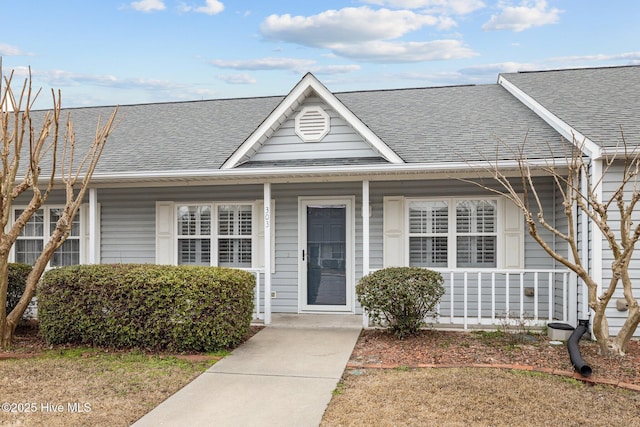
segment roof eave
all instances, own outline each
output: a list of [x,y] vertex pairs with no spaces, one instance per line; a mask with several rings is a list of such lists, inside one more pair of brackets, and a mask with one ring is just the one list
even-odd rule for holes
[[508,80],[504,75],[500,74],[498,78],[498,84],[502,86],[517,99],[530,109],[560,134],[564,138],[575,146],[583,151],[593,159],[599,159],[603,156],[602,147],[592,141],[587,137],[552,113],[545,107]]
[[[378,180],[383,180],[393,178],[414,176],[422,179],[432,175],[439,177],[464,174],[485,175],[496,169],[503,171],[519,172],[519,163],[515,160],[504,161],[455,162],[439,163],[417,163],[407,164],[328,166],[276,168],[257,168],[198,170],[120,172],[108,173],[94,173],[91,183],[95,185],[158,182],[156,183],[211,181],[255,180],[257,182],[266,182],[270,180],[288,179],[294,181],[317,178],[335,178],[339,179],[368,177]],[[545,159],[527,160],[527,164],[533,169],[540,171],[545,168],[554,167],[563,167],[566,163],[566,157],[556,159]]]

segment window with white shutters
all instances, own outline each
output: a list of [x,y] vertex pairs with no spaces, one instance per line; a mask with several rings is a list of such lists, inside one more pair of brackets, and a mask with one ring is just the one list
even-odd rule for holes
[[460,268],[465,267],[473,268],[482,267],[497,267],[497,202],[493,200],[465,200],[456,202],[456,266]]
[[178,264],[183,265],[210,265],[211,261],[211,206],[207,205],[183,205],[177,207]]
[[498,209],[497,199],[451,199],[436,200],[410,200],[407,205],[408,223],[409,265],[420,267],[493,268],[497,267]]
[[217,205],[218,215],[218,265],[223,266],[251,268],[252,259],[252,205]]
[[192,205],[178,205],[176,209],[177,215],[177,263],[191,265],[214,265],[241,268],[252,268],[253,226],[253,204],[194,204]]
[[441,201],[411,201],[409,205],[409,261],[411,266],[426,267],[446,267],[448,262],[448,206],[447,202]]

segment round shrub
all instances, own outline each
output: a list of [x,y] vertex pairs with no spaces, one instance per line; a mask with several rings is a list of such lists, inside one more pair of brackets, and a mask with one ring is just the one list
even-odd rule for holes
[[8,282],[6,306],[6,313],[9,314],[18,303],[25,290],[27,277],[32,269],[31,265],[18,263],[9,263],[8,268]]
[[379,270],[362,278],[356,286],[356,291],[359,302],[367,311],[374,324],[387,324],[390,330],[397,336],[401,338],[418,332],[428,314],[432,313],[445,291],[443,285],[443,278],[439,273],[427,269],[411,267],[393,267]]
[[120,348],[135,348],[176,351],[213,351],[236,346],[248,332],[252,318],[255,278],[253,274],[236,269],[212,267],[119,264],[115,265],[87,265],[66,267],[48,271],[43,277],[38,288],[38,304],[40,331],[48,343],[79,343]]

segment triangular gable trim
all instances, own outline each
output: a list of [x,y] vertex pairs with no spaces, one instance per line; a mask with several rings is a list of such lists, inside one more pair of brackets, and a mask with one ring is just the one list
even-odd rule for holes
[[400,164],[405,162],[392,150],[353,113],[311,73],[307,73],[283,100],[233,154],[226,160],[220,169],[228,169],[236,167],[244,158],[249,156],[258,149],[260,144],[283,123],[294,110],[308,97],[311,90],[315,92],[320,98],[332,108],[385,159],[391,163]]
[[562,120],[514,84],[508,81],[503,75],[499,75],[498,84],[504,87],[510,93],[558,132],[568,141],[579,148],[587,150],[591,158],[596,159],[603,157],[602,148],[577,130]]

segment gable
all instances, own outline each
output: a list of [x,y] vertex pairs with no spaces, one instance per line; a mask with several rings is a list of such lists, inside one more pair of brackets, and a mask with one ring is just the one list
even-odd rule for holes
[[[297,107],[292,113],[257,151],[247,160],[251,162],[272,162],[296,160],[333,159],[383,158],[361,135],[355,131],[351,125],[326,103],[314,94]],[[301,128],[300,119],[313,122]],[[326,114],[326,121],[321,117],[321,113]]]
[[[284,99],[222,166],[222,169],[234,168],[240,165],[302,160],[333,159],[340,161],[346,159],[369,159],[376,160],[383,159],[392,163],[405,163],[402,159],[392,150],[332,93],[311,74],[307,73]],[[307,112],[313,113],[302,120],[307,125],[316,127],[317,132],[300,129],[300,117],[296,122],[296,117]]]

